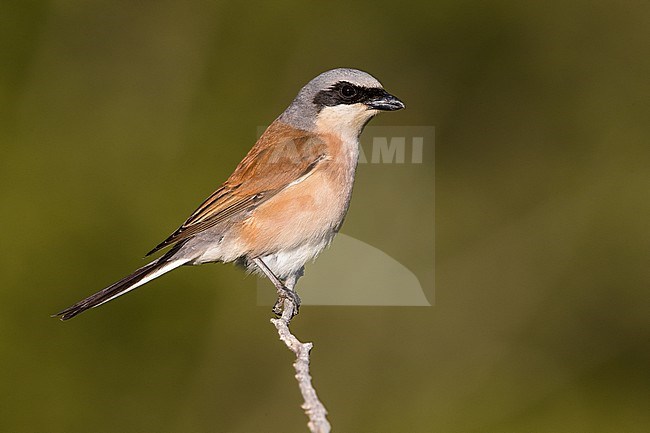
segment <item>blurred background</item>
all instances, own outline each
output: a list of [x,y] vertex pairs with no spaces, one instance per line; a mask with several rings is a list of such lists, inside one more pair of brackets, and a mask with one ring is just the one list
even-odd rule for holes
[[379,116],[372,125],[435,126],[435,176],[432,147],[425,147],[423,166],[361,165],[344,233],[382,249],[406,265],[421,279],[432,307],[303,307],[292,328],[303,341],[315,341],[311,372],[336,432],[646,432],[650,430],[649,394],[650,124],[650,2],[533,1],[339,2],[70,1],[1,0],[0,16],[0,222],[3,229],[0,267],[0,432],[306,432],[289,351],[277,339],[268,307],[256,306],[256,281],[229,264],[180,269],[119,300],[63,324],[48,316],[143,265],[142,255],[174,230],[228,175],[254,142],[258,126],[268,124],[288,105],[300,87],[319,72],[343,65],[370,71],[407,104],[407,110]]

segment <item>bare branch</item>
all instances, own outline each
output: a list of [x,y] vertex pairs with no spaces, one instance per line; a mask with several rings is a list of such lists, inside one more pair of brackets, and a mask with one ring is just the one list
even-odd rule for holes
[[281,317],[276,319],[271,319],[271,323],[276,327],[280,338],[286,345],[296,356],[296,360],[293,364],[296,372],[295,376],[298,382],[300,390],[304,400],[302,407],[309,419],[308,426],[312,433],[330,433],[331,427],[326,417],[327,413],[325,408],[318,398],[317,394],[311,382],[311,377],[309,373],[310,354],[313,344],[300,342],[289,330],[289,325],[294,313],[295,306],[290,299],[284,299],[283,312]]

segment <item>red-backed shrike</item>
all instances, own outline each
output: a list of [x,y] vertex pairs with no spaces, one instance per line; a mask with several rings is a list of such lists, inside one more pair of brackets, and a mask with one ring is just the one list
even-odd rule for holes
[[322,73],[303,87],[288,108],[270,125],[224,184],[216,191],[171,235],[146,255],[171,246],[165,254],[121,280],[56,314],[65,321],[88,309],[101,305],[150,281],[180,266],[217,262],[238,262],[249,270],[267,276],[278,289],[279,299],[274,311],[279,314],[284,299],[290,297],[298,307],[299,299],[293,290],[297,280],[303,273],[305,263],[315,258],[331,241],[340,228],[349,205],[359,153],[359,137],[366,123],[381,111],[401,110],[405,106],[399,99],[385,91],[379,81],[367,73],[353,69],[339,68]]

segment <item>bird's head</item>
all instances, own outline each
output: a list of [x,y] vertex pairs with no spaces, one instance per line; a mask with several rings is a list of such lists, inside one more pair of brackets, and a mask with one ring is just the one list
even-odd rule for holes
[[334,133],[344,138],[357,138],[368,121],[381,111],[394,111],[404,108],[404,104],[396,97],[385,91],[379,81],[369,74],[360,70],[344,68],[338,68],[323,73],[314,78],[301,89],[292,103],[280,117],[279,120],[297,128],[320,133]]

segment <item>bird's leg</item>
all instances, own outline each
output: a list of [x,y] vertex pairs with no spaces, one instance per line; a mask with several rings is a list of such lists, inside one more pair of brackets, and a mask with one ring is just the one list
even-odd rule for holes
[[294,303],[294,316],[298,314],[301,301],[297,293],[293,290],[296,282],[299,275],[288,277],[284,283],[273,273],[260,257],[258,257],[253,259],[253,261],[264,274],[266,275],[276,288],[278,295],[278,299],[273,308],[274,314],[281,316],[284,306],[284,300],[288,298]]

